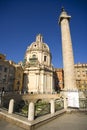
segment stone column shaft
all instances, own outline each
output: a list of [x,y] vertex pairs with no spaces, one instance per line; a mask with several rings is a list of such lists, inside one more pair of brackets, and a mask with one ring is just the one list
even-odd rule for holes
[[33,121],[34,119],[34,114],[35,110],[34,107],[34,103],[32,102],[30,102],[28,109],[28,120]]
[[50,101],[51,105],[51,109],[50,107],[51,111],[51,114],[54,114],[55,112],[55,101],[53,99]]
[[9,103],[9,107],[8,112],[10,114],[12,114],[14,109],[14,99],[11,99]]
[[59,23],[61,27],[62,44],[62,49],[63,59],[64,73],[64,84],[65,90],[75,90],[76,88],[75,76],[74,69],[74,59],[72,45],[71,37],[70,33],[69,22],[70,16],[68,16],[66,12],[65,13],[64,9],[60,16]]

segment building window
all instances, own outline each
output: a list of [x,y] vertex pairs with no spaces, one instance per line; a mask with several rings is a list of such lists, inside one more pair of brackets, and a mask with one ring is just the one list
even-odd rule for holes
[[35,64],[36,63],[38,59],[36,55],[34,53],[31,58],[29,58],[30,63]]
[[2,74],[0,72],[0,81],[1,83]]
[[4,71],[5,72],[7,72],[7,68],[5,66]]
[[47,57],[47,56],[44,56],[44,60],[46,63]]
[[0,71],[2,71],[2,65],[0,65]]
[[19,90],[20,86],[20,81],[17,81],[17,92]]
[[36,58],[36,55],[34,54],[31,56],[34,58]]
[[44,45],[44,48],[46,48],[46,45]]
[[7,78],[7,75],[4,75],[3,82],[5,82]]
[[36,47],[36,44],[33,46]]

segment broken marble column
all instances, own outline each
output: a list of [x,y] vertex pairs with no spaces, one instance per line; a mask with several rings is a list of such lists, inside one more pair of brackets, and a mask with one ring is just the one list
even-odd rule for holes
[[55,101],[53,99],[50,101],[51,106],[51,110],[50,108],[51,111],[51,114],[54,114],[55,112]]
[[64,108],[66,111],[68,106],[67,105],[67,98],[64,97]]
[[33,121],[34,119],[34,103],[32,102],[30,102],[28,109],[28,120]]
[[12,114],[14,109],[14,99],[11,99],[9,103],[9,107],[8,112],[10,114]]

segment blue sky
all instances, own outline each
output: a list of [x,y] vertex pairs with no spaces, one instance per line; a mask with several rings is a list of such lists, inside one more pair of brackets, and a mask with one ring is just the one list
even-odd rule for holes
[[20,61],[23,61],[26,49],[36,38],[36,35],[40,33],[42,34],[44,38],[44,42],[48,44],[49,47],[52,54],[52,63],[55,68],[61,68],[63,67],[62,58],[62,53],[61,34],[60,27],[58,24],[58,19],[61,12],[61,8],[63,5],[65,9],[69,15],[71,15],[70,25],[71,35],[73,47],[74,55],[74,59],[75,63],[87,63],[87,1],[85,0],[0,0],[0,53],[6,54],[6,55],[7,60],[12,60],[17,63]]

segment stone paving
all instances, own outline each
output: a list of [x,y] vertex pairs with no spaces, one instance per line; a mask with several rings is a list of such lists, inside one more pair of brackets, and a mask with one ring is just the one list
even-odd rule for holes
[[[51,130],[87,130],[87,112],[70,112],[72,113],[64,114],[63,114],[57,117],[56,119],[49,122],[48,123],[38,127],[39,128],[34,129],[37,130],[46,130],[50,129]],[[24,130],[21,128],[17,127],[17,126],[7,122],[1,119],[0,120],[0,130]]]
[[24,130],[24,129],[17,127],[17,126],[7,122],[1,119],[0,120],[0,130]]
[[80,112],[81,113],[77,112],[78,113],[74,112],[76,113],[64,114],[58,117],[54,120],[44,125],[37,128],[36,130],[87,130],[87,114],[85,111],[84,113]]

